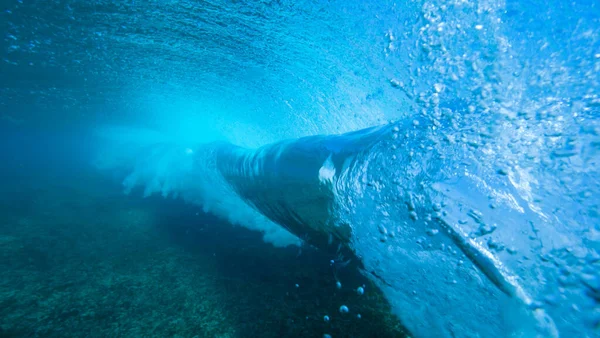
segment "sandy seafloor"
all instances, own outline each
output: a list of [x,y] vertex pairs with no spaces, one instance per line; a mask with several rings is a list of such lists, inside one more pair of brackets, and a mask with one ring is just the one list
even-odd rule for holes
[[[81,171],[77,174],[45,174],[35,178],[23,173],[3,177],[0,198],[0,337],[321,337],[326,333],[335,337],[403,337],[401,325],[390,312],[386,301],[355,268],[348,267],[336,272],[343,286],[338,291],[329,256],[315,250],[292,248],[280,249],[264,243],[258,233],[225,223],[202,212],[201,208],[158,197],[143,199],[140,192],[124,195],[118,181]],[[354,290],[363,283],[366,293],[360,297]],[[350,313],[341,315],[338,310],[341,305],[348,305]],[[332,319],[327,323],[322,319],[326,314]]]

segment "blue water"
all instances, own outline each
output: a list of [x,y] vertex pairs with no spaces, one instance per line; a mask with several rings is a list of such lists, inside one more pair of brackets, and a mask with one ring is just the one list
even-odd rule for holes
[[373,1],[231,1],[58,1],[50,3],[5,0],[1,7],[0,117],[4,176],[52,171],[68,177],[70,172],[90,171],[119,181],[125,193],[138,198],[158,195],[193,205],[231,225],[249,228],[278,249],[314,247],[323,252],[357,257],[359,271],[381,291],[398,321],[415,337],[592,337],[600,335],[600,199],[600,5],[593,1]]

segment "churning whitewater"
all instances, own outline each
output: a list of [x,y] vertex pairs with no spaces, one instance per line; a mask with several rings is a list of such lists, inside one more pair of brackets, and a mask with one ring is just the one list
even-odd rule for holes
[[576,240],[570,233],[559,234],[546,227],[530,233],[517,230],[544,223],[541,212],[532,209],[511,182],[509,175],[494,173],[490,177],[467,158],[456,160],[455,142],[439,141],[432,124],[424,119],[416,119],[339,135],[314,136],[279,142],[251,150],[220,142],[206,144],[191,148],[165,144],[153,145],[126,164],[131,172],[125,181],[127,191],[142,185],[146,195],[159,192],[164,196],[180,196],[238,224],[265,232],[265,240],[282,245],[298,242],[290,233],[323,250],[337,251],[340,244],[360,258],[365,274],[381,288],[401,320],[414,335],[426,337],[443,336],[526,336],[557,337],[558,332],[553,320],[537,302],[544,294],[538,283],[540,276],[550,278],[553,271],[544,267],[535,255],[516,261],[499,256],[497,247],[505,247],[508,253],[527,252],[531,235],[547,246],[553,245],[553,239]]

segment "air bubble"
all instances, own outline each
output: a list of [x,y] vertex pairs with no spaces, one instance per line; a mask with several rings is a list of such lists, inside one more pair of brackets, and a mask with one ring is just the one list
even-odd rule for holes
[[410,218],[414,221],[416,221],[418,218],[417,213],[415,211],[411,211],[409,214]]
[[379,230],[381,234],[386,235],[388,232],[384,225],[380,224],[378,227]]
[[487,244],[488,248],[497,252],[499,252],[503,250],[504,248],[504,246],[500,243],[491,238],[487,241]]
[[349,308],[345,305],[341,305],[343,306],[340,306],[339,311],[341,313],[347,313],[349,312]]
[[404,85],[402,83],[395,79],[390,79],[389,81],[391,86],[395,88],[400,88]]
[[508,171],[505,169],[501,169],[503,168],[499,169],[498,168],[497,173],[504,176],[508,175]]
[[487,235],[492,233],[497,229],[497,225],[495,224],[489,225],[483,224],[482,223],[475,234],[477,236],[482,236]]
[[430,236],[434,236],[438,234],[439,232],[439,230],[435,229],[429,229],[425,232]]
[[470,217],[477,223],[480,224],[483,222],[482,219],[483,216],[481,212],[477,210],[472,209],[466,214]]
[[415,209],[415,207],[414,198],[412,194],[409,194],[409,198],[407,202],[406,203],[409,211],[414,211]]

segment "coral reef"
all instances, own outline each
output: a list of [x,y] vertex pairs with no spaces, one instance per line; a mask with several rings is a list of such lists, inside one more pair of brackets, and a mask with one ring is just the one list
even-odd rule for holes
[[[402,337],[402,325],[391,315],[383,297],[351,266],[334,271],[327,255],[309,248],[276,248],[263,242],[259,233],[233,226],[179,201],[123,195],[118,183],[82,173],[79,177],[17,177],[3,186],[0,201],[0,267],[3,273],[0,283],[0,337],[308,337],[329,334],[335,337]],[[356,288],[366,284],[364,296],[357,294]],[[338,313],[341,305],[347,305],[350,313]],[[336,288],[337,278],[344,284],[341,289]],[[329,322],[322,320],[327,314]]]

